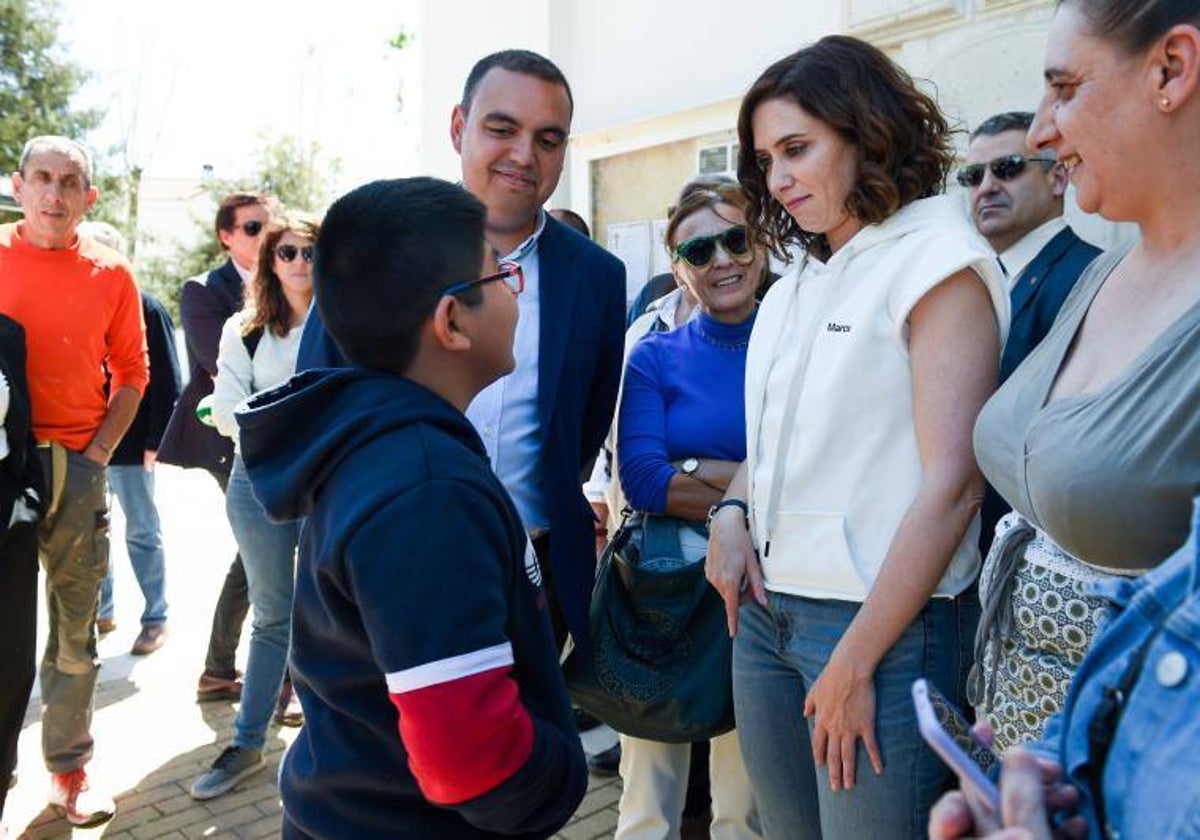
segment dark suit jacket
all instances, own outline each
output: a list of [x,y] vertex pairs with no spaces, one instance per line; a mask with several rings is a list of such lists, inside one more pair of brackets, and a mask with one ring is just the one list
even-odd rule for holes
[[[586,639],[587,615],[595,575],[594,516],[582,493],[583,468],[597,453],[611,425],[622,366],[625,311],[625,271],[623,263],[590,240],[549,217],[538,246],[540,279],[539,411],[542,435],[541,473],[550,531],[550,562],[555,591],[569,629],[578,641]],[[322,324],[315,306],[308,317],[298,356],[297,370],[345,365],[345,361]]]
[[48,500],[31,425],[31,405],[27,383],[25,330],[19,323],[7,316],[0,314],[0,370],[8,384],[9,408],[2,422],[10,454],[0,461],[0,531],[7,530],[14,504],[28,488],[37,493],[40,501],[39,509],[44,510]]
[[1084,241],[1069,226],[1048,242],[1022,272],[1011,293],[1011,325],[1001,362],[1001,382],[1005,381],[1031,351],[1048,333],[1065,299],[1083,270],[1101,253],[1100,249]]
[[174,325],[165,307],[151,295],[142,292],[141,297],[149,358],[150,378],[134,419],[112,456],[111,463],[125,465],[142,465],[145,451],[159,448],[175,404],[180,395],[181,375],[175,341]]
[[[1011,325],[1001,361],[1000,382],[1005,381],[1049,331],[1063,303],[1083,271],[1102,251],[1083,240],[1069,226],[1049,241],[1022,272],[1011,293]],[[991,544],[996,524],[1011,508],[989,484],[981,513],[980,547],[985,556]]]
[[176,405],[159,446],[158,459],[178,466],[203,468],[214,474],[227,476],[232,466],[233,442],[194,417],[196,408],[201,399],[212,393],[221,331],[227,319],[241,309],[243,304],[243,281],[230,259],[225,264],[209,273],[202,282],[197,276],[185,282],[181,294],[180,309],[189,365],[189,379]]

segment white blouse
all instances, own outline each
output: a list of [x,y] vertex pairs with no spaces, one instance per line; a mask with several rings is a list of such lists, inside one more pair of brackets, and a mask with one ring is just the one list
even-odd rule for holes
[[217,430],[234,441],[235,448],[239,448],[238,426],[234,417],[235,411],[253,394],[275,387],[287,381],[294,373],[304,324],[293,327],[284,337],[275,334],[265,327],[252,360],[243,341],[243,325],[249,316],[247,310],[234,314],[224,325],[220,339],[217,366],[218,372],[215,380],[212,401],[212,419]]

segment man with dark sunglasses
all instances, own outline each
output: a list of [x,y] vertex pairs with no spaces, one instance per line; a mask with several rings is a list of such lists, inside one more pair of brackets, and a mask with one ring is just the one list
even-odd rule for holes
[[[224,492],[232,466],[233,442],[196,418],[196,409],[201,400],[212,394],[221,329],[227,320],[242,308],[245,288],[254,276],[265,231],[275,206],[274,198],[254,193],[233,193],[220,201],[215,220],[215,234],[228,259],[218,268],[185,281],[181,290],[180,311],[190,374],[158,447],[158,460],[186,468],[203,468],[211,474]],[[245,573],[240,556],[233,558],[216,605],[205,665],[197,687],[198,702],[239,699],[242,685],[235,667],[235,654],[249,606]]]
[[[1000,381],[1004,381],[1048,333],[1058,311],[1084,269],[1101,251],[1078,237],[1062,217],[1068,176],[1046,150],[1033,155],[1025,139],[1034,115],[1029,112],[1005,112],[986,119],[972,133],[966,163],[957,174],[958,182],[969,190],[971,214],[976,226],[994,248],[1008,277],[1011,299],[1011,329],[1001,360]],[[981,547],[985,554],[991,543],[996,523],[1010,508],[989,486],[982,512]]]

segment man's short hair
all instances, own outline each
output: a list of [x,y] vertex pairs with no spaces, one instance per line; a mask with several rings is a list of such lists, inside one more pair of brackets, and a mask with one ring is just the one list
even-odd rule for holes
[[59,135],[40,135],[29,139],[24,146],[19,161],[18,171],[25,177],[25,168],[29,158],[35,155],[49,152],[62,154],[80,161],[83,166],[85,185],[89,187],[94,177],[94,172],[91,154],[84,145],[70,138]]
[[567,95],[571,111],[573,113],[573,96],[568,82],[561,70],[550,59],[529,50],[510,49],[491,54],[479,60],[471,70],[466,80],[460,104],[464,112],[469,112],[471,103],[478,86],[490,70],[497,68],[537,78],[543,81],[563,87]]
[[1034,120],[1034,113],[1026,111],[1013,111],[996,114],[988,118],[978,125],[970,134],[970,141],[980,136],[992,136],[1011,131],[1028,132]]
[[236,222],[236,212],[240,207],[255,205],[263,205],[272,215],[277,209],[275,199],[271,196],[259,193],[240,192],[227,195],[220,202],[216,213],[214,230],[220,242],[220,231],[232,231]]
[[559,221],[587,238],[591,238],[591,232],[585,220],[576,212],[568,208],[556,208],[549,211],[550,215]]
[[[486,208],[462,187],[428,177],[373,181],[344,195],[330,207],[318,236],[313,274],[317,307],[324,325],[345,357],[355,366],[404,374],[416,356],[421,328],[435,308],[444,288],[479,276],[483,254]],[[467,305],[479,305],[483,296],[466,294],[457,297]]]

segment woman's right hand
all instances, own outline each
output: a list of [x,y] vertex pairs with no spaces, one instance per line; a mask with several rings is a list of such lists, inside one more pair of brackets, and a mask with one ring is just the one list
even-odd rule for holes
[[725,605],[730,636],[736,636],[738,624],[738,611],[744,597],[751,596],[762,606],[767,606],[766,592],[761,568],[743,512],[732,505],[718,510],[711,520],[705,567],[706,578],[722,597]]

